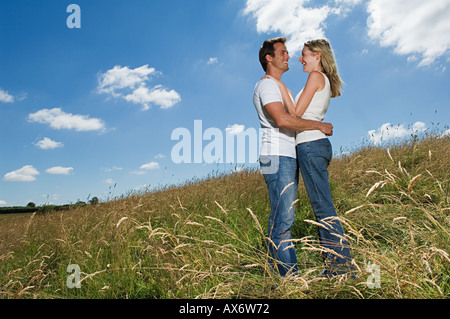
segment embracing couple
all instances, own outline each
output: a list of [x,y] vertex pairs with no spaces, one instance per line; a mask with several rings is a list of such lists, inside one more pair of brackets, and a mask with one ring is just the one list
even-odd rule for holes
[[321,275],[330,277],[351,271],[351,256],[341,223],[337,218],[331,194],[328,173],[328,167],[332,157],[332,148],[327,136],[333,135],[333,125],[322,122],[332,97],[340,96],[342,82],[338,74],[334,54],[328,41],[324,39],[314,40],[305,43],[299,62],[303,64],[303,71],[310,74],[305,86],[295,99],[281,80],[283,73],[289,70],[289,54],[287,50],[285,38],[275,38],[264,42],[259,54],[260,63],[267,74],[256,84],[253,97],[263,133],[260,155],[260,166],[268,188],[271,210],[268,226],[268,245],[273,267],[282,276],[295,275],[299,273],[295,248],[292,241],[291,229],[295,219],[295,208],[300,170],[317,222],[321,225],[318,227],[320,244],[324,253],[325,265]]

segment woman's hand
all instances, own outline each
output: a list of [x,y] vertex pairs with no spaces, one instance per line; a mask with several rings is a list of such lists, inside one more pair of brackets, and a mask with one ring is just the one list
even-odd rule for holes
[[276,82],[276,83],[280,89],[286,88],[286,85],[285,87],[284,83],[277,79],[272,77],[271,76],[266,74],[266,75],[261,78],[261,80],[266,79],[271,79]]

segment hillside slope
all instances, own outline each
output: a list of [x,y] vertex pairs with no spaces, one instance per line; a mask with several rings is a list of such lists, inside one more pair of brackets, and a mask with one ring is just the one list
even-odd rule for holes
[[[315,277],[323,267],[314,216],[301,180],[293,232],[302,276],[283,281],[269,270],[265,238],[269,206],[265,183],[259,171],[245,171],[225,176],[219,176],[152,193],[134,194],[106,203],[77,207],[68,211],[15,215],[0,219],[0,297],[5,298],[444,298],[450,296],[450,259],[448,253],[450,224],[449,209],[449,138],[428,137],[386,149],[367,147],[340,159],[333,160],[330,170],[333,198],[351,247],[358,278],[350,279],[345,276],[330,280]],[[79,288],[72,288],[80,278]]]

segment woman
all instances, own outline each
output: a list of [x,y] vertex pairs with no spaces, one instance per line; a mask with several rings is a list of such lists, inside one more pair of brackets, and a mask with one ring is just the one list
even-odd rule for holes
[[[324,250],[326,268],[321,275],[332,276],[348,272],[351,268],[351,256],[341,223],[337,218],[331,194],[328,171],[328,167],[332,157],[332,149],[331,144],[326,135],[319,131],[304,131],[297,132],[296,143],[297,158],[303,179],[316,219],[320,223],[319,230],[320,243]],[[303,66],[303,71],[309,74],[307,82],[304,88],[297,96],[294,103],[290,92],[282,82],[276,80],[282,93],[284,105],[291,114],[310,120],[322,121],[330,103],[330,99],[341,95],[342,81],[339,77],[333,51],[328,41],[323,39],[306,42],[299,61]]]

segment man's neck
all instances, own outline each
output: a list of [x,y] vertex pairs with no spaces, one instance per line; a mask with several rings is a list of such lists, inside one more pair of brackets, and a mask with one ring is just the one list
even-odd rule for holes
[[273,70],[274,69],[268,69],[266,73],[266,75],[267,75],[281,81],[281,78],[283,74],[283,72],[281,72],[281,71],[277,69]]

